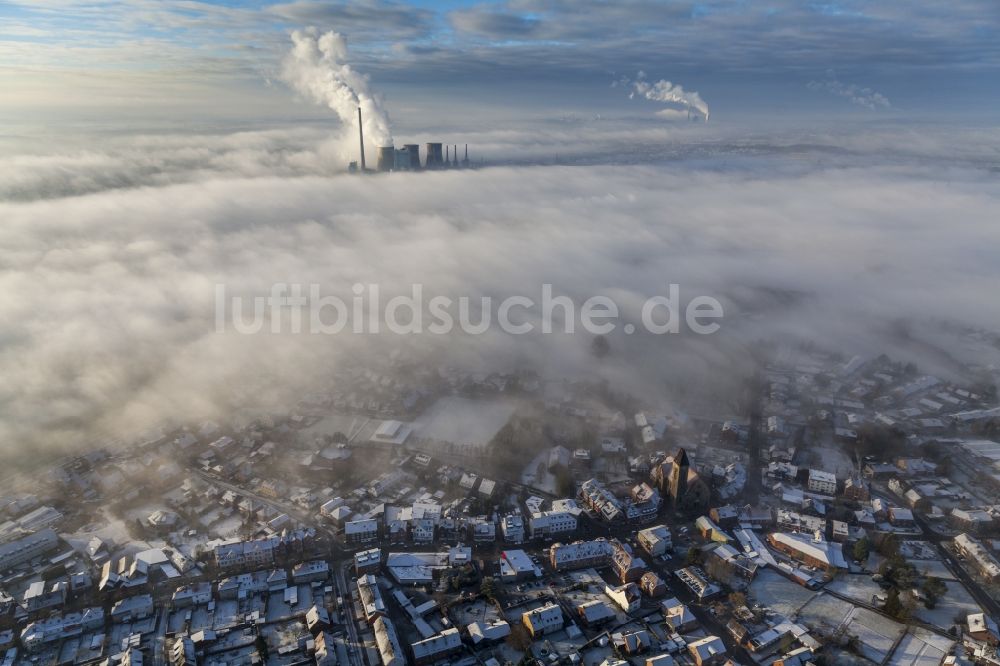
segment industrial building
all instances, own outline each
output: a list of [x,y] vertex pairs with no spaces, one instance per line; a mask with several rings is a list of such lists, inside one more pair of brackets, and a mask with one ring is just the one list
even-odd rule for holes
[[[458,157],[459,152],[457,144],[447,145],[437,142],[427,142],[424,147],[425,159],[421,165],[420,150],[419,144],[405,144],[400,148],[390,145],[376,147],[376,163],[375,172],[412,171],[469,168],[471,164],[469,159],[468,144],[464,144],[464,156],[460,161]],[[352,173],[371,173],[366,164],[361,107],[358,107],[359,136],[359,161],[351,161],[348,170]]]

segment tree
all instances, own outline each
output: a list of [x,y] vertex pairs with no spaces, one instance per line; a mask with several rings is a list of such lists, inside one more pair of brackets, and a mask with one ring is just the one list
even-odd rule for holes
[[555,485],[558,494],[564,497],[573,497],[575,494],[575,483],[571,472],[566,467],[560,466],[555,469]]
[[738,608],[743,606],[747,606],[747,600],[746,595],[742,592],[736,591],[729,594],[728,599],[733,608]]
[[903,611],[903,605],[899,597],[899,593],[897,589],[891,589],[889,592],[883,609],[885,613],[893,617],[898,618]]
[[685,565],[688,566],[699,564],[701,561],[701,551],[694,547],[688,548],[685,558]]
[[263,663],[266,663],[269,655],[269,647],[267,642],[262,635],[258,634],[255,640],[255,647]]
[[900,544],[899,543],[899,538],[894,534],[890,533],[882,538],[882,539],[879,543],[877,550],[883,557],[890,558],[899,555]]
[[496,586],[494,577],[488,576],[482,579],[480,590],[482,594],[490,600],[494,600],[496,596]]
[[520,623],[513,623],[510,627],[511,631],[507,638],[507,643],[514,649],[520,651],[525,651],[529,649],[532,644],[532,638],[526,627]]
[[867,537],[862,537],[853,545],[853,556],[856,561],[861,562],[865,562],[868,560],[870,553],[871,545]]
[[925,578],[922,588],[922,591],[925,597],[925,606],[929,609],[933,609],[936,605],[937,601],[947,592],[946,584],[939,578],[933,576],[929,576]]

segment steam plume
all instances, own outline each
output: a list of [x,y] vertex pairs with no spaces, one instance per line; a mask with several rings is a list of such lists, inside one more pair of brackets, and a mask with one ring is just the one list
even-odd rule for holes
[[282,78],[298,92],[319,104],[324,104],[334,111],[345,125],[357,128],[357,107],[362,107],[364,118],[364,133],[380,146],[392,145],[392,135],[388,116],[380,100],[370,89],[368,77],[354,70],[347,62],[348,50],[346,40],[341,34],[332,31],[321,34],[316,28],[312,27],[301,31],[294,31],[291,36],[293,47],[283,62]]
[[707,123],[709,116],[709,107],[696,91],[685,91],[681,85],[676,85],[664,79],[651,83],[645,80],[645,73],[640,71],[634,81],[624,78],[619,82],[624,86],[631,87],[629,97],[634,98],[636,94],[640,95],[651,101],[678,104],[689,110],[693,110],[702,115]]
[[834,70],[828,70],[826,79],[822,81],[811,81],[806,85],[810,90],[823,91],[848,99],[854,104],[870,109],[887,108],[891,106],[889,99],[882,94],[870,88],[841,82],[837,79]]

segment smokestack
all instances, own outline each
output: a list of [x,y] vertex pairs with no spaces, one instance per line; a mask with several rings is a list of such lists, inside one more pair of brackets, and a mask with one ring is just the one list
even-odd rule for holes
[[467,167],[469,165],[468,152],[468,145],[466,142],[464,149],[464,151],[463,166]]
[[444,166],[449,168],[450,164],[450,156],[449,152],[450,148],[449,146],[445,146],[445,153]]
[[359,132],[360,152],[360,166],[363,173],[366,169],[365,159],[364,142],[363,134],[362,111],[360,105],[357,109],[358,113]]

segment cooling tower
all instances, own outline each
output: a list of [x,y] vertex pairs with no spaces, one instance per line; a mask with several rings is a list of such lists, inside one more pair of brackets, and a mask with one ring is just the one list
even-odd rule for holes
[[379,146],[377,149],[377,171],[384,172],[390,171],[393,169],[395,160],[395,151],[394,146],[391,145],[387,146]]
[[425,160],[425,167],[429,169],[442,168],[443,166],[443,156],[442,143],[427,143],[425,146],[426,155]]
[[404,150],[408,153],[409,161],[409,168],[412,170],[417,170],[421,168],[419,152],[419,146],[416,144],[404,144]]

